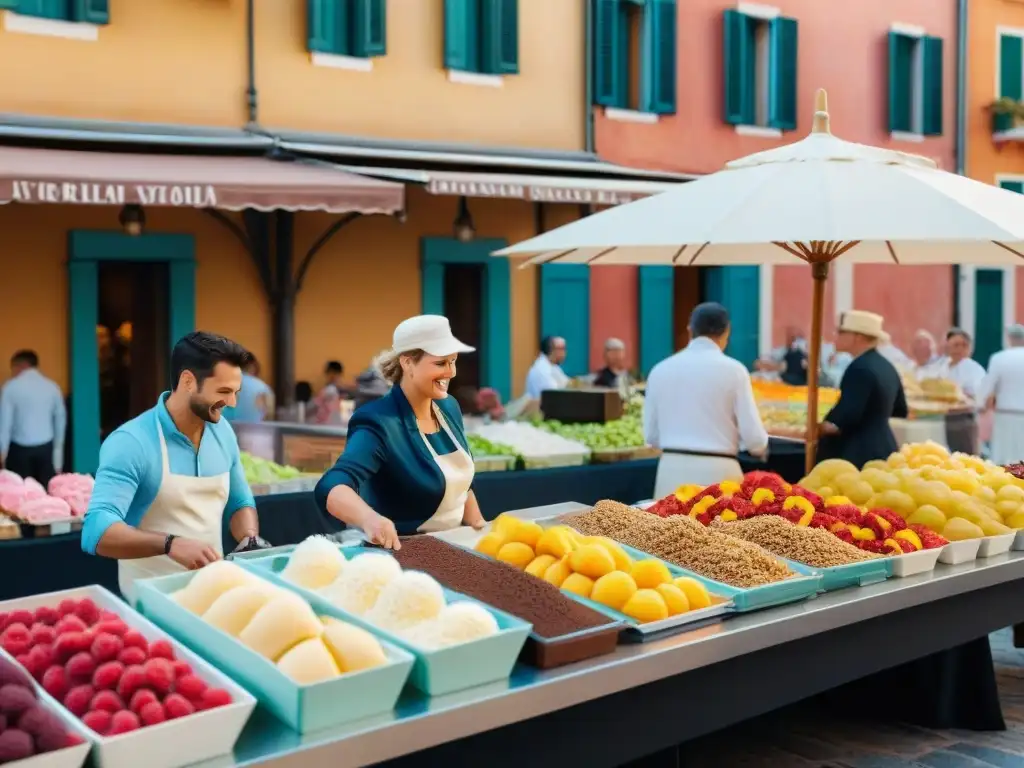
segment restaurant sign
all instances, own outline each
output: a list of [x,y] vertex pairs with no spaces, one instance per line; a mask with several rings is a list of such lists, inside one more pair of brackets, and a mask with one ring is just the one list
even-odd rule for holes
[[13,179],[10,200],[15,202],[36,203],[111,205],[135,204],[148,206],[191,207],[200,208],[215,207],[218,201],[215,188],[210,185],[198,185],[96,183],[75,181],[57,182]]
[[486,198],[522,199],[534,202],[555,203],[613,205],[628,203],[646,196],[646,194],[581,187],[551,186],[482,180],[455,180],[440,178],[431,178],[427,185],[427,190],[430,194]]

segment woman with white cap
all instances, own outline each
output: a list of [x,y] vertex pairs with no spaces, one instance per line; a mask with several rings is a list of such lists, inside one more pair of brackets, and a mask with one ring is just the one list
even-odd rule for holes
[[464,524],[479,528],[485,524],[472,488],[474,465],[464,431],[462,415],[455,398],[449,396],[450,381],[455,377],[458,354],[475,351],[454,337],[446,317],[423,314],[403,321],[394,331],[392,348],[380,354],[374,363],[393,387],[386,396],[358,408],[349,422],[345,452],[317,484],[314,495],[322,511],[361,531],[371,543],[399,550],[399,536],[452,529]]

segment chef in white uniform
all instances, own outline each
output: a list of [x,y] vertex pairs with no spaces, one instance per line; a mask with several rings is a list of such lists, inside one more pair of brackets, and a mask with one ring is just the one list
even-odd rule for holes
[[82,548],[87,553],[118,559],[120,592],[133,602],[135,580],[200,568],[223,557],[222,536],[224,518],[229,516],[231,534],[244,545],[260,540],[254,499],[246,480],[235,435],[222,410],[235,405],[242,383],[242,370],[251,357],[244,348],[223,336],[195,331],[176,342],[171,355],[173,390],[162,394],[154,407],[116,429],[102,445],[95,485],[83,525]]
[[1016,324],[1007,330],[1007,348],[993,355],[990,360],[988,372],[981,386],[980,399],[988,409],[994,410],[990,449],[992,462],[1003,465],[1024,461],[1024,325]]
[[644,410],[644,430],[647,443],[662,450],[656,476],[655,499],[669,494],[682,484],[708,485],[743,476],[737,457],[742,448],[757,457],[765,457],[768,447],[768,437],[757,408],[748,371],[741,363],[725,355],[730,329],[728,311],[717,303],[703,303],[694,308],[689,325],[690,341],[686,348],[654,366],[648,377]]

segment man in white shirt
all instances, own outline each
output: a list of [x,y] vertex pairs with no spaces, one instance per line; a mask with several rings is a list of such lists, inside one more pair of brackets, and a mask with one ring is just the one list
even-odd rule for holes
[[718,303],[702,303],[694,309],[689,322],[690,343],[681,351],[655,365],[648,377],[644,410],[644,432],[647,443],[662,450],[656,475],[655,499],[671,493],[680,485],[688,483],[708,485],[743,476],[737,457],[742,447],[754,456],[764,456],[768,448],[768,436],[760,417],[753,393],[749,374],[743,364],[723,354],[729,338],[730,324],[727,310]]
[[57,384],[44,376],[38,369],[38,357],[33,350],[21,350],[11,358],[11,377],[0,390],[0,452],[5,468],[24,477],[32,477],[45,487],[54,474],[61,471],[63,463],[66,415],[63,393]]
[[936,341],[933,335],[926,330],[922,329],[917,331],[911,345],[912,366],[910,372],[919,380],[938,378],[942,376],[944,364],[943,358],[938,355]]
[[995,409],[990,448],[992,462],[1002,465],[1024,461],[1024,325],[1016,324],[1007,329],[1008,347],[990,357],[988,372],[981,386],[979,401],[985,404],[986,409]]
[[566,343],[564,338],[555,336],[546,336],[541,342],[539,355],[527,374],[526,383],[526,396],[533,399],[539,399],[543,391],[553,389],[562,389],[567,386],[569,379],[560,366],[566,356]]
[[970,357],[972,350],[972,341],[970,335],[965,331],[959,328],[953,328],[946,333],[946,359],[942,367],[942,377],[955,382],[961,389],[966,397],[979,406],[983,404],[979,399],[981,386],[986,374],[984,367]]

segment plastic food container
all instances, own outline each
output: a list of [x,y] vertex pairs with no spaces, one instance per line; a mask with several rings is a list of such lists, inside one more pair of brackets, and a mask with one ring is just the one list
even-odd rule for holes
[[1015,537],[1011,549],[1017,551],[1024,550],[1024,529],[1016,530]]
[[[333,680],[310,685],[300,685],[278,669],[274,663],[245,646],[225,632],[210,625],[172,600],[169,595],[186,586],[194,574],[184,573],[137,582],[138,604],[148,617],[191,647],[199,648],[230,675],[252,691],[262,704],[293,729],[303,733],[390,711],[394,706],[409,674],[413,660],[408,653],[386,642],[380,643],[389,661],[388,665],[341,676]],[[345,616],[322,602],[311,606],[317,614],[348,620]]]
[[1008,552],[1014,543],[1017,536],[1017,532],[1011,532],[1009,533],[984,537],[981,541],[977,555],[978,558],[987,558],[996,555]]
[[940,554],[938,558],[939,562],[953,565],[972,561],[976,559],[983,539],[977,538],[951,542],[941,548]]
[[866,586],[887,580],[891,572],[891,567],[888,561],[893,558],[879,558],[869,560],[850,563],[838,566],[816,568],[793,561],[785,561],[794,569],[801,567],[806,568],[821,575],[820,592],[827,592],[854,586]]
[[149,641],[163,639],[171,641],[177,657],[189,663],[200,677],[213,686],[227,690],[233,698],[232,704],[112,737],[102,737],[87,728],[60,706],[61,713],[78,724],[79,732],[94,744],[93,761],[97,768],[176,768],[230,754],[256,703],[251,695],[212,665],[160,629],[107,590],[97,585],[0,602],[0,613],[18,609],[34,610],[42,606],[55,606],[63,599],[92,599],[98,607],[116,613],[132,628],[138,631]]
[[892,570],[892,576],[901,578],[928,572],[933,570],[942,552],[945,547],[937,547],[932,549],[927,549],[888,558],[889,564]]
[[540,669],[551,669],[613,652],[617,646],[623,626],[619,623],[613,621],[606,625],[586,629],[578,632],[551,638],[544,638],[531,633],[519,657],[521,662]]
[[[338,609],[319,595],[282,579],[279,574],[287,564],[289,558],[285,555],[241,561],[241,565],[255,574],[301,595],[317,612],[335,616],[365,629],[412,655],[415,659],[408,683],[429,696],[445,694],[508,678],[532,628],[531,624],[453,591],[442,588],[447,602],[465,600],[478,603],[492,614],[497,621],[499,632],[489,637],[434,650],[424,650],[360,617]],[[348,558],[360,553],[361,547],[342,547]]]

